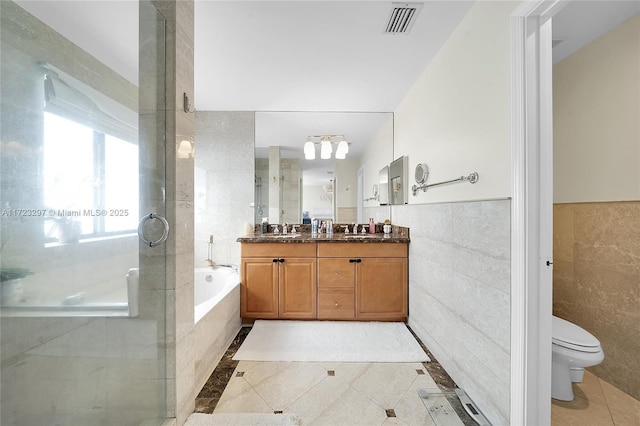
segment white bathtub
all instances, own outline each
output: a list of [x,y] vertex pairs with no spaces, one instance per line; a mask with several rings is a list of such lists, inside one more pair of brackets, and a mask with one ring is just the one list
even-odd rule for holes
[[234,268],[225,266],[214,269],[210,268],[196,268],[194,278],[194,322],[196,324],[228,294],[235,288],[240,285],[239,272]]

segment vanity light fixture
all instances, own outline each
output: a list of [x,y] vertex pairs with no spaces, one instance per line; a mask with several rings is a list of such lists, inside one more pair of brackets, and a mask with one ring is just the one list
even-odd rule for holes
[[309,135],[304,145],[304,151],[305,159],[309,160],[313,160],[316,158],[315,145],[320,145],[320,159],[330,159],[334,150],[332,145],[336,145],[335,156],[336,159],[345,159],[349,150],[348,143],[345,139],[344,135]]

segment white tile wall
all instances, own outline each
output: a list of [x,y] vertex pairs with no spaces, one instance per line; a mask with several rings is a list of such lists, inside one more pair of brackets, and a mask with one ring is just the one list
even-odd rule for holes
[[493,424],[508,424],[509,414],[510,350],[510,200],[486,201],[398,206],[392,206],[393,224],[410,227],[409,324],[460,387],[464,388]]
[[195,267],[206,266],[209,236],[214,235],[214,260],[219,263],[240,264],[240,246],[235,240],[243,234],[247,223],[254,224],[253,208],[251,204],[254,200],[254,112],[214,112],[198,111],[196,115],[196,152],[195,157],[196,179],[195,185],[198,189],[195,210]]

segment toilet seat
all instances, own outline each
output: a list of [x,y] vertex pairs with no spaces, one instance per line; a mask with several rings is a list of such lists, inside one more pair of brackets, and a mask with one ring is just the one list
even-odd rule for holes
[[580,327],[566,320],[553,316],[552,319],[552,343],[565,348],[582,352],[593,353],[601,352],[600,342],[596,337]]

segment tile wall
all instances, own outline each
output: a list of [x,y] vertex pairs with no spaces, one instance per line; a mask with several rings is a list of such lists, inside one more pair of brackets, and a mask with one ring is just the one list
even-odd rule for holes
[[[254,209],[251,205],[254,201],[254,142],[255,114],[251,112],[221,112],[199,111],[196,115],[196,142],[195,173],[196,177],[195,260],[196,267],[206,266],[209,236],[213,234],[214,246],[214,259],[217,263],[240,264],[240,246],[235,240],[244,233],[245,225],[254,223]],[[269,183],[263,178],[263,185]]]
[[430,350],[460,387],[464,389],[493,424],[508,424],[510,400],[510,200],[504,200],[416,205],[392,206],[393,224],[410,227],[411,231],[409,282],[409,325]]
[[554,205],[554,235],[553,308],[554,314],[577,324],[590,332],[600,340],[605,354],[604,362],[600,365],[590,368],[596,375],[640,400],[640,381],[637,376],[640,369],[640,261],[640,201],[624,202],[569,203]]

